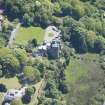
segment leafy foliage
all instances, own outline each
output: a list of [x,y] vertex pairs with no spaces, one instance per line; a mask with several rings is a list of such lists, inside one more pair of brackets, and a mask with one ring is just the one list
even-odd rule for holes
[[19,61],[18,60],[10,49],[6,48],[1,48],[0,51],[0,63],[2,66],[2,68],[3,72],[2,70],[3,74],[11,76],[12,75],[13,75],[18,72],[20,65],[19,66]]
[[[47,84],[44,90],[46,94],[43,94],[42,100],[38,97],[40,101],[39,105],[61,105],[63,101],[62,95],[68,93],[66,98],[67,102],[67,105],[71,104],[74,105],[83,104],[102,105],[103,98],[97,97],[100,95],[96,88],[94,90],[94,86],[97,87],[97,79],[101,78],[99,74],[96,79],[96,72],[94,68],[94,74],[92,69],[88,67],[90,71],[89,77],[84,77],[86,70],[80,70],[80,72],[83,77],[80,77],[80,74],[78,74],[74,77],[72,79],[78,78],[75,84],[70,86],[64,82],[66,78],[65,77],[65,73],[64,71],[68,65],[71,61],[70,56],[74,59],[76,58],[75,51],[78,53],[88,53],[86,52],[103,53],[105,50],[105,18],[104,14],[105,8],[105,4],[104,0],[11,0],[0,0],[0,5],[4,10],[4,14],[11,20],[19,20],[25,26],[39,26],[46,27],[49,25],[55,25],[61,29],[63,47],[61,51],[60,59],[56,60],[52,60],[48,61],[46,58],[38,59],[34,59],[28,58],[27,53],[31,53],[33,48],[39,44],[38,40],[36,40],[38,36],[34,39],[29,41],[30,33],[26,32],[24,33],[27,37],[28,42],[25,50],[17,48],[13,50],[12,49],[2,48],[7,43],[9,36],[8,30],[12,28],[6,23],[8,22],[4,22],[3,27],[3,32],[0,32],[0,77],[10,75],[8,76],[13,76],[17,73],[23,72],[24,76],[28,81],[30,83],[34,83],[40,80],[40,77],[46,77],[46,82]],[[33,93],[33,88],[28,88],[27,93],[22,99],[23,103],[28,104],[31,100],[31,96],[34,92]],[[104,60],[103,58],[101,63],[102,69],[105,69]],[[19,43],[22,42],[21,37],[24,37],[23,33],[19,38]],[[84,59],[78,56],[77,60],[82,60]],[[72,74],[69,73],[70,77],[69,79],[71,79]],[[86,87],[82,84],[87,83]],[[82,67],[87,64],[83,63]],[[96,59],[92,61],[97,62]],[[73,70],[73,74],[74,72],[77,70]],[[102,89],[102,90],[104,94],[104,89]],[[17,102],[12,102],[15,104]],[[105,55],[103,54],[102,58]],[[79,64],[78,67],[82,64]],[[95,80],[95,83],[92,82]],[[40,39],[40,34],[39,37]]]
[[31,66],[25,66],[23,70],[24,76],[31,82],[35,82],[40,80],[40,72],[36,69]]

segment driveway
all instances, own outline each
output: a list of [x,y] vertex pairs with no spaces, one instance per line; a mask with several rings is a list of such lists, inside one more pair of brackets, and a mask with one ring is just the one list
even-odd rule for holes
[[45,29],[45,34],[44,41],[50,42],[57,37],[59,37],[60,31],[54,26],[50,26]]

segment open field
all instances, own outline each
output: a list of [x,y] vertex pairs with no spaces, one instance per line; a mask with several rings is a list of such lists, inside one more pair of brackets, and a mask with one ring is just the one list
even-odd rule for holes
[[17,77],[13,77],[15,78],[1,78],[0,81],[0,85],[1,83],[5,85],[6,85],[7,89],[18,88],[22,87],[21,86],[21,84],[19,82]]
[[16,36],[16,42],[15,43],[19,44],[23,44],[23,45],[27,44],[28,41],[34,39],[32,38],[36,38],[39,44],[40,43],[43,41],[44,37],[44,30],[40,27],[27,27],[29,28],[25,27],[21,27],[19,31]]
[[79,80],[77,79],[83,75],[86,75],[88,71],[86,69],[84,64],[82,67],[80,63],[82,62],[78,62],[76,59],[75,61],[72,57],[71,62],[68,67],[67,70],[65,70],[66,77],[67,81],[65,81],[71,83],[69,84],[73,84],[77,81],[75,80]]
[[[77,55],[77,57],[76,58],[72,58],[72,56],[70,61],[71,61],[69,65],[65,71],[66,78],[65,83],[67,84],[70,91],[66,96],[67,102],[71,104],[67,104],[70,105],[75,102],[75,103],[79,103],[77,104],[80,105],[80,104],[83,105],[90,105],[91,101],[90,101],[97,93],[99,88],[101,88],[103,79],[104,79],[104,74],[102,69],[100,68],[99,59],[98,55],[94,54],[87,54],[83,55]],[[76,104],[75,104],[72,105],[78,105]]]
[[67,70],[65,70],[66,78],[67,76],[67,81],[65,82],[74,83],[75,83],[77,79],[84,75],[85,77],[88,73],[88,72],[94,69],[100,69],[99,64],[99,56],[95,54],[91,54],[87,53],[88,54],[76,55],[76,57],[74,58],[71,57],[71,60],[69,61],[71,61],[68,67],[67,66]]

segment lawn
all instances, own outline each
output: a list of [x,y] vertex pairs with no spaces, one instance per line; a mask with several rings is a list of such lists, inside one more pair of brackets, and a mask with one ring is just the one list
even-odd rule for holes
[[3,100],[3,96],[4,97],[2,93],[0,93],[0,105],[2,105]]
[[0,81],[0,85],[1,83],[5,85],[6,85],[7,89],[18,88],[22,87],[21,86],[21,84],[19,82],[17,77],[13,77],[15,78],[1,78]]
[[19,31],[16,36],[16,40],[15,43],[24,45],[27,44],[28,41],[34,39],[32,38],[36,38],[39,44],[40,43],[43,41],[44,37],[44,29],[43,29],[40,27],[20,27]]

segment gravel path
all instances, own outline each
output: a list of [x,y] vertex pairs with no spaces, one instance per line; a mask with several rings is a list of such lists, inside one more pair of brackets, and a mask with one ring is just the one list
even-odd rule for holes
[[21,25],[22,24],[18,23],[15,29],[11,32],[11,37],[10,35],[9,41],[7,45],[7,48],[10,48],[12,45],[14,40],[15,40],[17,32],[18,32]]

